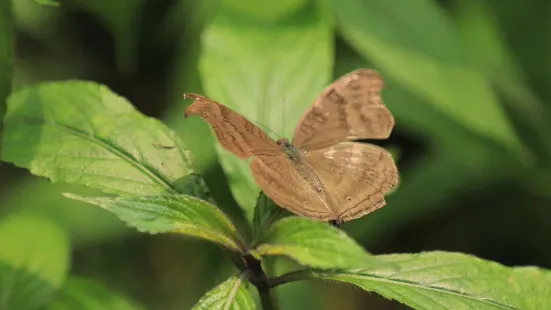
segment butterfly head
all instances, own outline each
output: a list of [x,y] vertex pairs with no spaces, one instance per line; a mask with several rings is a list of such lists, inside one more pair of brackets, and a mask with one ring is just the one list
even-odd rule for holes
[[288,139],[284,138],[277,140],[277,144],[279,145],[281,150],[291,159],[298,159],[299,155],[297,149],[290,143]]

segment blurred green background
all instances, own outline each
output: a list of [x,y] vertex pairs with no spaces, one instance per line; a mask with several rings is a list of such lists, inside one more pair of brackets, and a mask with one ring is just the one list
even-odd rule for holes
[[[382,97],[397,119],[395,129],[389,140],[373,142],[389,148],[396,156],[401,178],[400,187],[388,197],[386,207],[361,219],[345,224],[343,228],[373,254],[442,250],[464,252],[512,266],[535,265],[551,269],[550,223],[551,211],[551,2],[544,0],[509,1],[499,0],[346,0],[332,1],[286,0],[275,3],[241,0],[69,0],[57,1],[11,0],[14,35],[13,89],[42,81],[84,79],[104,83],[134,104],[142,113],[165,120],[191,149],[211,191],[225,212],[239,217],[244,200],[257,198],[257,192],[234,199],[230,187],[238,187],[241,180],[226,176],[219,161],[210,129],[200,120],[183,120],[183,92],[202,93],[224,102],[214,84],[219,83],[239,97],[259,96],[246,91],[260,86],[267,71],[281,67],[291,88],[308,88],[301,107],[306,107],[323,85],[356,68],[371,67],[381,72],[387,84]],[[91,189],[51,183],[5,163],[0,166],[0,210],[2,218],[14,212],[27,211],[47,217],[71,236],[71,274],[97,280],[148,309],[189,309],[204,293],[234,272],[231,262],[218,247],[198,240],[175,236],[145,235],[126,227],[112,215],[92,206],[63,198],[61,192],[98,194]],[[281,309],[377,309],[402,309],[406,307],[352,287],[319,282],[290,284],[276,289]],[[294,63],[286,67],[286,56],[278,52],[293,49],[293,40],[310,40],[321,37],[322,56],[311,56],[321,63]],[[283,105],[271,104],[270,110],[277,115],[259,123],[266,125],[281,124]],[[301,84],[300,76],[317,69],[315,87]],[[284,132],[288,134],[302,112],[285,116]],[[262,35],[279,31],[291,40],[276,42]],[[271,103],[286,97],[285,87],[278,85],[281,92]],[[281,63],[265,64],[263,51],[268,59],[281,58]],[[309,38],[310,24],[321,32]],[[244,71],[232,77],[232,65]],[[262,52],[247,54],[253,46]],[[218,55],[223,54],[237,56],[231,60]],[[267,127],[281,135],[281,129]]]

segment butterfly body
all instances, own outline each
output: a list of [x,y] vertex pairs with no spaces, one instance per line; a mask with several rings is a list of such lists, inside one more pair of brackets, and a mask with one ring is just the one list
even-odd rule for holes
[[276,141],[280,148],[291,161],[298,164],[301,162],[301,157],[299,151],[290,143],[288,139],[284,138],[283,138]]
[[196,101],[186,109],[186,116],[197,115],[206,120],[212,127],[220,143],[228,150],[243,159],[252,157],[251,168],[255,181],[276,204],[300,215],[325,221],[343,222],[358,218],[385,205],[384,195],[398,183],[398,172],[391,155],[383,148],[374,145],[348,141],[355,139],[383,139],[388,137],[394,125],[394,119],[381,100],[382,79],[374,70],[360,69],[343,76],[327,88],[307,111],[295,130],[292,144],[286,139],[273,140],[262,130],[235,112],[217,102],[196,94],[184,94],[185,98],[191,98]]
[[323,190],[323,185],[320,179],[316,174],[314,169],[308,163],[305,157],[306,152],[302,151],[298,149],[290,143],[288,139],[283,138],[276,141],[279,146],[286,156],[288,160],[290,160],[297,170],[302,178],[306,183],[310,184],[317,193],[321,193]]

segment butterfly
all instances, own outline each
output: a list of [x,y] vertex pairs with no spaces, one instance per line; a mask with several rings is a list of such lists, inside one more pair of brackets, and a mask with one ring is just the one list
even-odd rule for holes
[[380,94],[384,81],[376,71],[369,69],[358,69],[343,76],[327,87],[305,113],[295,129],[292,142],[284,138],[274,141],[261,129],[234,111],[215,101],[200,95],[186,93],[184,97],[195,101],[185,109],[185,116],[200,116],[211,126],[219,142],[227,150],[242,159],[253,158],[250,167],[256,183],[277,205],[299,215],[324,221],[340,223],[361,217],[385,205],[384,197],[398,182],[398,171],[391,154],[386,150],[376,145],[350,141],[360,139],[385,139],[389,137],[395,122],[393,116],[383,103]]

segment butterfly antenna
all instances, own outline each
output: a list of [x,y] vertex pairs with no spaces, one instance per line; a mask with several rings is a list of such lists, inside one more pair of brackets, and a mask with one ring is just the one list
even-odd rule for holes
[[284,137],[285,135],[285,121],[286,109],[285,111],[286,105],[286,99],[287,98],[283,97],[283,101],[282,104],[283,108],[281,120],[282,120],[281,127],[281,132]]
[[268,126],[266,126],[255,121],[252,121],[252,123],[253,123],[267,132],[271,133],[272,134],[279,139],[281,138],[281,136],[269,129]]

